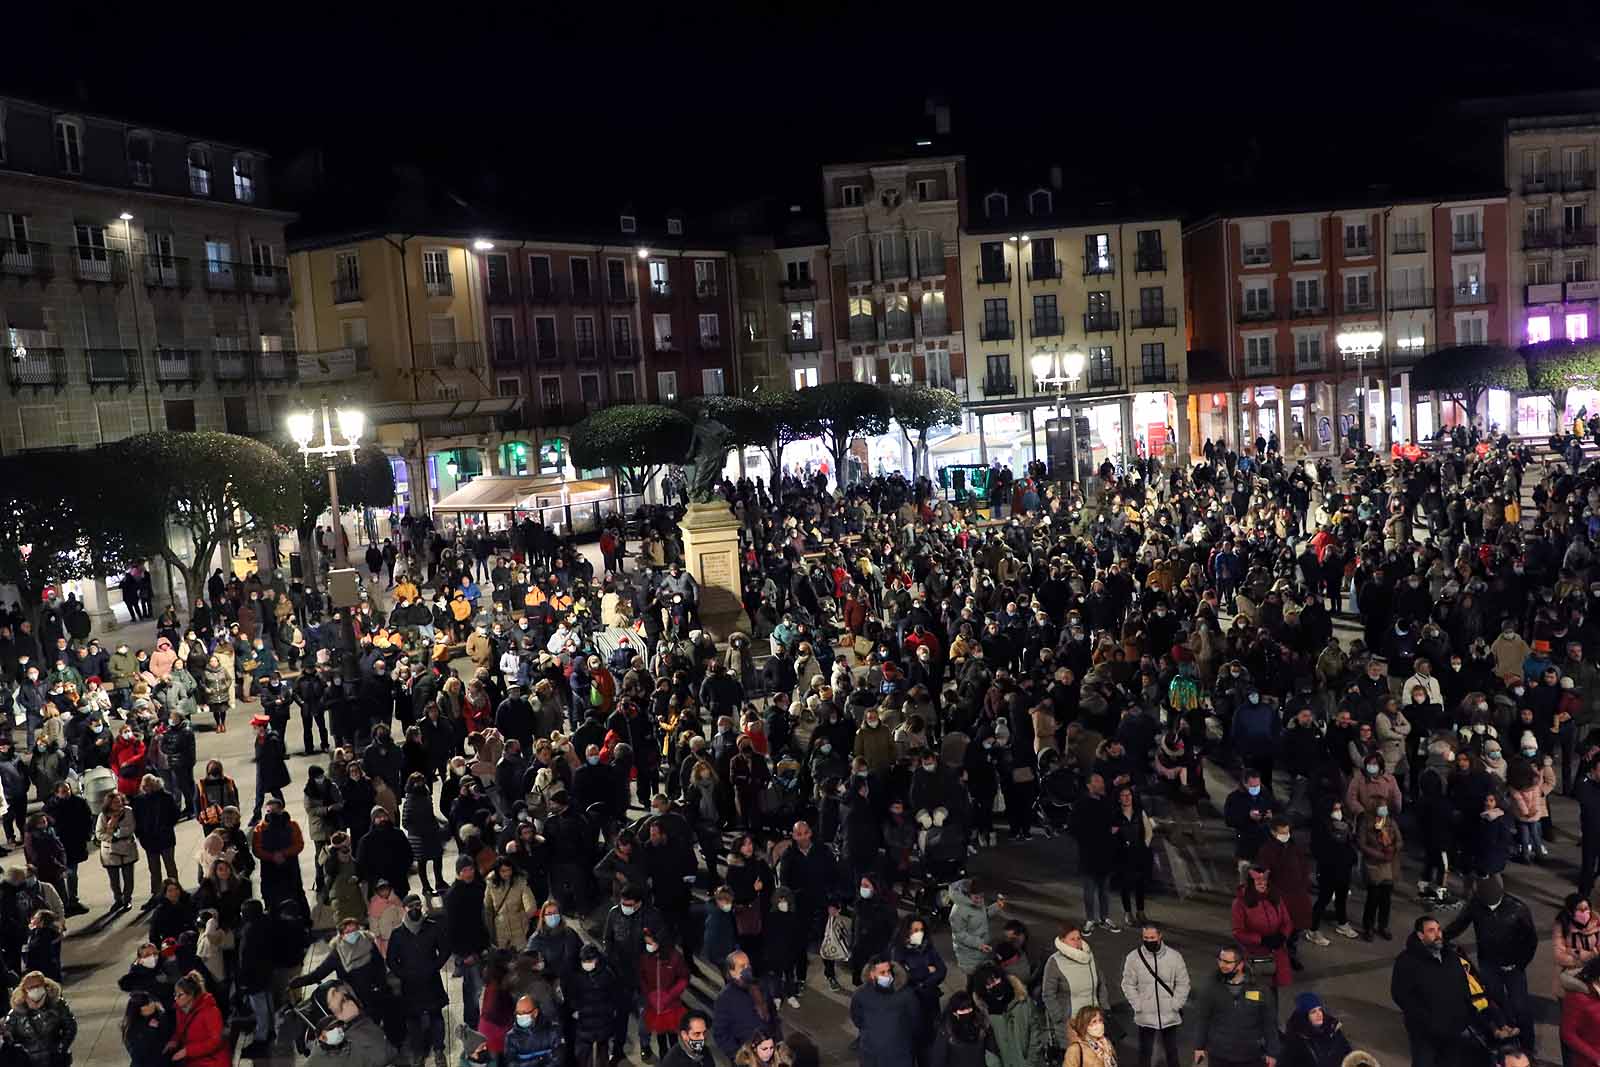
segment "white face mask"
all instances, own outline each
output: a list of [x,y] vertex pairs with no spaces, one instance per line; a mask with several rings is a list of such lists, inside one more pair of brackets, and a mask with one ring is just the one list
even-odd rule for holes
[[591,960],[589,961],[584,961],[581,965],[583,970],[587,972],[592,972],[596,970],[598,966],[598,961]]
[[26,999],[31,1003],[36,1005],[42,1003],[46,996],[46,990],[42,987],[34,987],[27,990]]
[[519,1013],[516,1017],[517,1026],[524,1028],[528,1028],[532,1026],[535,1018],[533,1014]]
[[345,1037],[345,1033],[343,1027],[334,1027],[326,1031],[322,1038],[322,1043],[328,1047],[337,1047],[343,1044]]
[[1104,1020],[1097,1020],[1087,1027],[1088,1036],[1098,1039],[1104,1038],[1106,1029]]
[[158,960],[157,956],[140,957],[137,962],[139,966],[152,969],[157,966]]
[[790,905],[788,901],[780,901],[775,905],[778,911],[787,913],[790,909]]
[[914,930],[908,936],[908,944],[914,947],[918,947],[923,944],[925,937],[925,932],[921,930]]
[[1280,843],[1286,844],[1290,839],[1290,833],[1283,833],[1281,834],[1273,834],[1274,838]]
[[1343,822],[1343,811],[1338,810],[1331,812],[1331,821],[1339,822]]

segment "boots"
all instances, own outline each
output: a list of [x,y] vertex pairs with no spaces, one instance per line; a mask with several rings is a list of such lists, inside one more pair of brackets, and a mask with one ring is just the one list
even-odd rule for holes
[[436,1048],[433,1052],[433,1059],[434,1067],[447,1067],[446,1054],[444,1048]]

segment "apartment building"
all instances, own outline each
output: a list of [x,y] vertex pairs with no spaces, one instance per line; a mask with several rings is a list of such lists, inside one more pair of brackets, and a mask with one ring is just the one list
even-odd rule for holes
[[[1043,455],[1038,434],[1059,398],[1078,415],[1080,462],[1126,461],[1137,454],[1163,453],[1170,431],[1182,433],[1181,412],[1187,396],[1180,226],[1178,218],[1124,218],[1101,207],[1086,210],[1063,193],[1059,168],[1047,184],[977,190],[961,240],[968,358],[972,368],[967,406],[979,414],[984,457],[992,448],[989,438],[1024,442],[1012,450],[1011,462]],[[1061,382],[1071,364],[1068,355],[1083,362],[1077,379]],[[1052,368],[1042,381],[1035,375],[1034,361],[1042,357]]]
[[89,113],[65,112],[26,99],[0,98],[0,327],[9,402],[0,414],[0,451],[90,447],[151,429],[267,432],[279,426],[299,374],[284,257],[284,227],[294,216],[272,208],[266,157],[260,150]]
[[1409,369],[1418,359],[1439,347],[1506,341],[1506,197],[1495,195],[1448,200],[1426,198],[1211,216],[1185,229],[1183,236],[1186,304],[1189,322],[1192,445],[1198,450],[1206,439],[1240,445],[1276,435],[1288,450],[1303,446],[1310,453],[1332,452],[1364,426],[1364,439],[1377,447],[1426,436],[1463,413],[1440,410],[1435,397],[1412,394]]
[[828,240],[824,226],[805,212],[801,204],[783,205],[780,217],[764,226],[751,228],[739,241],[735,257],[739,322],[737,338],[742,380],[746,390],[793,390],[835,380],[836,368]]
[[960,267],[960,229],[964,222],[964,157],[932,154],[925,157],[831,165],[822,169],[823,200],[826,215],[833,337],[838,379],[891,384],[920,382],[951,387],[963,395],[968,389]]
[[668,216],[665,232],[645,236],[636,249],[636,283],[640,296],[644,379],[639,395],[650,402],[667,403],[690,397],[742,393],[735,352],[733,255],[730,248],[708,239],[687,241],[682,219]]

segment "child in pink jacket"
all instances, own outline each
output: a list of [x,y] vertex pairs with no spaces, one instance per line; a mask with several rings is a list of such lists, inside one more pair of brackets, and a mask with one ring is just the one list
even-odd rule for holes
[[1524,733],[1520,742],[1522,756],[1508,770],[1508,792],[1510,813],[1514,816],[1517,835],[1517,846],[1523,862],[1534,862],[1550,855],[1543,841],[1542,821],[1549,816],[1547,797],[1555,788],[1555,774],[1550,757],[1540,755],[1535,738],[1531,733]]

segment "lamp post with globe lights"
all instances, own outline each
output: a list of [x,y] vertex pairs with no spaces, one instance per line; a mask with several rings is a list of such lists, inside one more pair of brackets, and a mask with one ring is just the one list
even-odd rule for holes
[[[354,462],[365,427],[365,416],[359,409],[342,407],[332,411],[325,396],[320,404],[321,442],[315,444],[319,412],[307,410],[291,413],[287,420],[289,432],[308,464],[316,456],[325,463],[329,486],[331,516],[335,527],[335,557],[340,569],[348,568],[348,553],[343,531],[338,493],[337,474],[340,458],[347,457]],[[335,421],[338,428],[338,438],[334,433]]]
[[1367,415],[1366,392],[1366,379],[1364,371],[1364,359],[1381,351],[1385,335],[1380,331],[1346,331],[1338,334],[1335,340],[1342,357],[1348,360],[1351,356],[1355,358],[1358,373],[1357,386],[1358,408],[1358,445],[1366,446],[1366,421]]
[[[1030,368],[1036,381],[1036,389],[1049,389],[1055,396],[1057,423],[1061,423],[1065,394],[1076,390],[1086,365],[1086,358],[1079,348],[1073,347],[1066,352],[1039,350],[1030,358]],[[1069,447],[1070,481],[1078,479],[1078,466],[1076,450],[1076,434],[1072,408],[1068,404],[1065,409]]]

